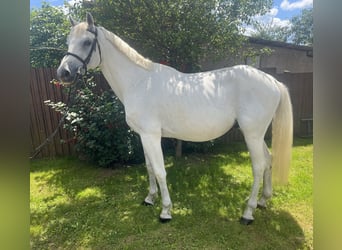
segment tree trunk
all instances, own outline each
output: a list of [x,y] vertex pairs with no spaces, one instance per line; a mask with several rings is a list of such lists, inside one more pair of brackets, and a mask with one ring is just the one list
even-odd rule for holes
[[182,142],[181,140],[177,140],[176,145],[176,158],[178,158],[182,156]]

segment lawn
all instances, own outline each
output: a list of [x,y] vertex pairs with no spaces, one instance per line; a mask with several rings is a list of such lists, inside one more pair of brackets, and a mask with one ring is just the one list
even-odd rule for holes
[[282,187],[274,187],[274,194],[266,210],[256,210],[254,224],[247,226],[240,225],[238,220],[242,213],[251,188],[252,178],[249,155],[243,143],[216,146],[209,154],[189,154],[177,159],[171,156],[165,156],[168,184],[173,205],[173,220],[165,224],[159,223],[159,214],[161,209],[160,198],[154,207],[140,205],[148,191],[147,173],[143,165],[126,166],[107,169],[96,167],[73,158],[63,158],[32,161],[30,175],[30,197],[31,219],[30,232],[32,249],[191,249],[313,249],[313,197],[312,193],[313,173],[313,150],[312,139],[296,139],[293,149],[293,157],[289,184]]

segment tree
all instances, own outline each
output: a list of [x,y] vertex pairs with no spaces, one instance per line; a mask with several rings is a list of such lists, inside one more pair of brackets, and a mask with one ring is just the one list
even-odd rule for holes
[[313,9],[311,8],[309,9],[303,9],[301,13],[297,16],[296,16],[291,19],[292,27],[291,29],[293,38],[292,39],[295,44],[312,46],[313,44]]
[[288,26],[281,26],[275,23],[273,18],[270,22],[263,22],[257,21],[253,22],[253,26],[254,30],[251,35],[252,37],[266,39],[264,40],[276,41],[287,42],[291,34],[291,28]]
[[257,14],[263,14],[267,12],[271,6],[272,0],[247,1],[235,0],[171,0],[149,1],[133,0],[129,1],[99,0],[90,5],[88,1],[83,3],[82,9],[78,12],[83,18],[84,14],[82,11],[90,11],[98,22],[103,26],[112,31],[128,42],[140,52],[155,61],[162,61],[179,70],[186,72],[200,71],[200,59],[205,57],[207,54],[221,56],[226,56],[230,53],[236,53],[245,39],[241,31],[242,23],[249,23],[251,17]]
[[30,14],[30,63],[32,67],[55,67],[59,65],[61,59],[66,51],[66,38],[70,30],[70,25],[66,18],[62,8],[53,7],[46,3],[44,1],[41,8],[32,10]]

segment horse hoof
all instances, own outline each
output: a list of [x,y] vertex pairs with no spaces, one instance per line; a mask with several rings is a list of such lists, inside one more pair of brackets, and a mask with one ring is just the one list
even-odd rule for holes
[[147,202],[144,200],[141,204],[145,206],[153,206],[154,204]]
[[254,220],[252,219],[247,219],[243,217],[241,217],[240,220],[240,224],[244,225],[248,225],[252,224]]
[[171,218],[161,218],[160,216],[159,221],[164,224],[170,222],[171,220]]

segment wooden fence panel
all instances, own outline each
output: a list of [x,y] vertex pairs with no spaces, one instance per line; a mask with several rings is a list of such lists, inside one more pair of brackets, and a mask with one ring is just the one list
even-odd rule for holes
[[[52,79],[56,78],[56,69],[38,68],[40,69],[31,69],[30,88],[30,124],[31,144],[30,155],[32,155],[37,147],[57,128],[61,115],[44,104],[44,101],[49,100],[56,102],[61,101],[65,102],[67,97],[61,88],[50,83]],[[53,140],[44,147],[42,149],[38,156],[39,157],[50,157],[73,154],[72,145],[59,143],[61,139],[68,139],[68,134],[64,129],[60,128]]]
[[294,132],[295,136],[303,136],[308,134],[313,131],[305,131],[305,129],[302,125],[303,120],[309,119],[313,119],[313,73],[294,73],[296,74],[288,73],[284,74],[278,74],[274,75],[278,80],[282,82],[288,87],[290,94],[293,107]]
[[[30,123],[31,145],[30,153],[33,154],[36,147],[43,143],[48,136],[53,132],[58,125],[61,115],[56,112],[44,104],[44,100],[50,100],[54,102],[62,101],[67,103],[67,97],[62,88],[54,85],[49,82],[56,77],[56,69],[40,69],[31,69],[30,88]],[[303,119],[312,119],[313,115],[313,82],[312,73],[307,73],[293,74],[289,73],[281,74],[276,74],[274,70],[269,69],[264,71],[266,71],[285,84],[289,89],[293,105],[294,121],[294,134],[298,136],[306,133],[305,128],[302,123]],[[58,132],[51,142],[43,148],[38,157],[52,157],[73,154],[72,135],[61,127]],[[237,128],[232,128],[223,138],[223,140],[229,142],[243,139],[241,131]],[[109,89],[109,85],[101,74],[95,76],[95,80],[98,84],[98,89]],[[60,144],[61,139],[65,140],[69,143]],[[269,129],[266,137],[270,138],[271,134]]]

